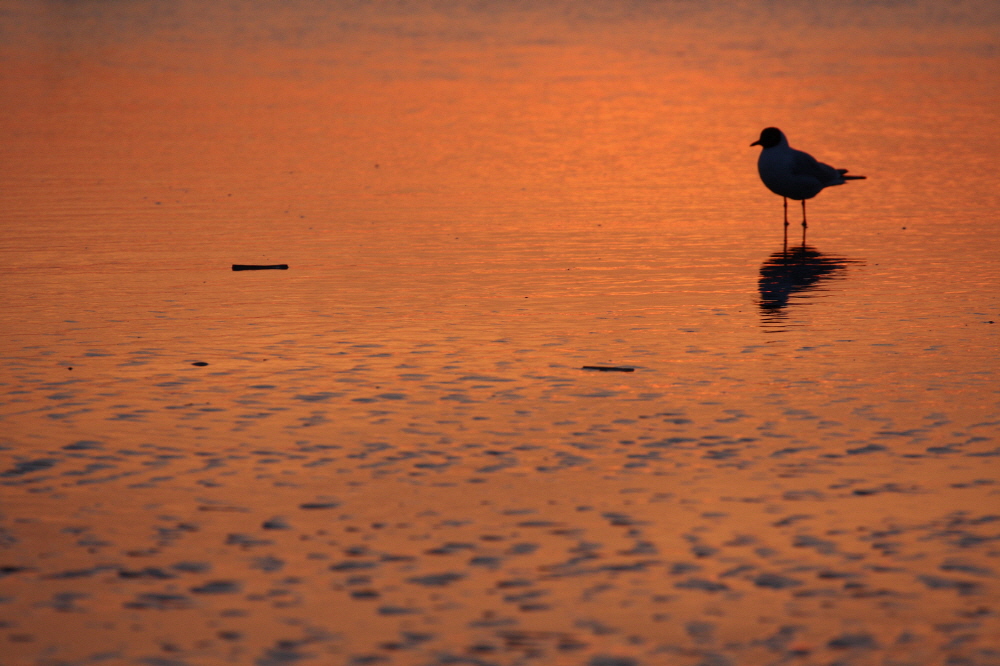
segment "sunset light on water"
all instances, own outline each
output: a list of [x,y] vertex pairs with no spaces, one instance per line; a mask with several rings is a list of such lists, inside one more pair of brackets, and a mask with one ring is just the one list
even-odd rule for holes
[[[0,0],[0,164],[0,254],[4,267],[0,340],[0,666],[87,664],[436,664],[610,666],[793,664],[1000,664],[1000,377],[998,9],[991,3],[815,3],[557,2],[84,2]],[[758,178],[756,141],[767,126],[781,127],[792,146],[868,179],[828,188],[809,201],[806,238],[791,200],[786,243],[781,201]],[[232,265],[284,265],[288,270],[232,271]]]

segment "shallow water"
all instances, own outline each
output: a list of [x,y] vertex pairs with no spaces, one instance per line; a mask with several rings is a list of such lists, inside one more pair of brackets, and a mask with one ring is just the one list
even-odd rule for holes
[[[998,337],[1000,306],[996,9],[990,4],[821,7],[794,2],[696,9],[680,3],[563,5],[297,3],[4,3],[1,17],[3,262],[0,495],[0,664],[328,664],[1000,664],[997,577],[1000,553]],[[780,200],[758,182],[752,142],[767,124],[784,128],[793,145],[867,177],[810,200],[808,235],[793,223],[784,242]],[[233,263],[290,264],[287,271],[231,272]]]

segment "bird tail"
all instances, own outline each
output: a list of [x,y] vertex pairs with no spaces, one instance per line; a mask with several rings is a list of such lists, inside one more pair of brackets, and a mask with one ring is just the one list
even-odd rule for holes
[[866,176],[846,175],[848,171],[847,169],[837,169],[838,172],[844,180],[857,180],[866,179]]

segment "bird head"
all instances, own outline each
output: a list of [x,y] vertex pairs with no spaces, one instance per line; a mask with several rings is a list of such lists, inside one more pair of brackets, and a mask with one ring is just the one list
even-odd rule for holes
[[779,128],[769,127],[762,130],[759,139],[751,144],[751,146],[759,145],[764,149],[770,148],[782,144],[787,144],[787,140]]

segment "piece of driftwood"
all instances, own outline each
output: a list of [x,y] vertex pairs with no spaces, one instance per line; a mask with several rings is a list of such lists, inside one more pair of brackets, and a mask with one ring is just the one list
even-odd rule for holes
[[614,366],[595,366],[587,365],[582,367],[582,369],[587,370],[594,370],[608,372],[634,372],[635,368],[628,367]]
[[256,265],[232,264],[232,271],[262,270],[286,270],[290,267],[286,264],[266,265]]

